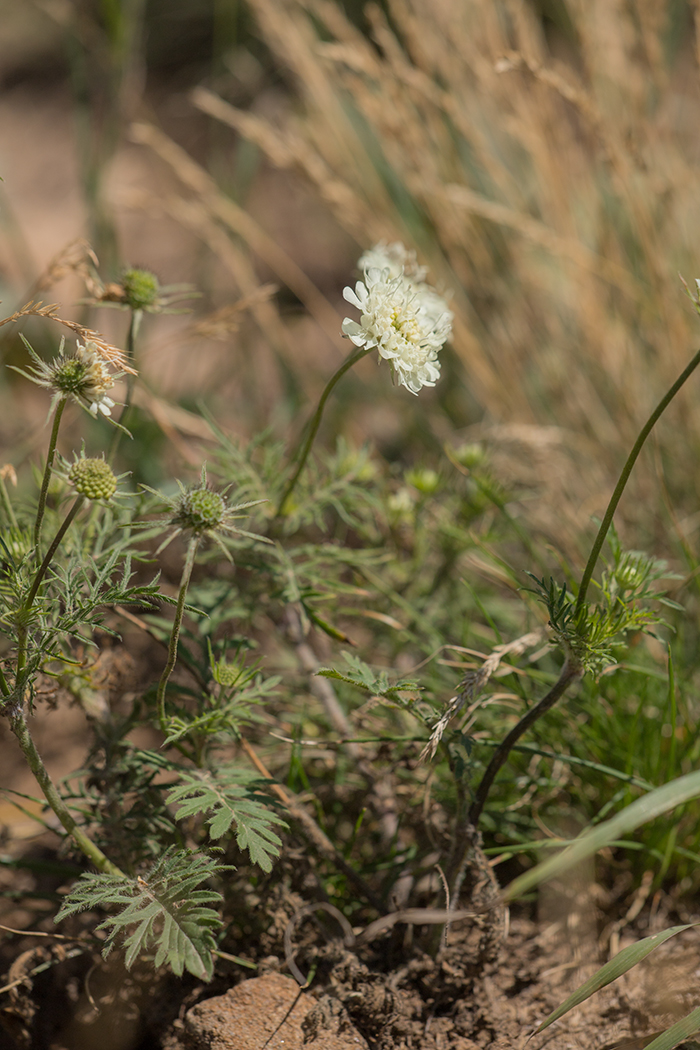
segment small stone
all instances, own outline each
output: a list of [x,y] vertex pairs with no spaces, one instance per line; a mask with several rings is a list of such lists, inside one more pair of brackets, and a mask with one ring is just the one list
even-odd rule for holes
[[[271,973],[262,977],[245,980],[223,995],[206,1000],[191,1009],[185,1017],[185,1031],[180,1040],[183,1050],[264,1050],[302,1050],[307,1046],[315,1050],[367,1050],[368,1044],[350,1022],[342,1006],[336,1011],[317,1011],[316,1001],[309,993],[301,991],[295,981],[283,975]],[[316,1015],[317,1024],[303,1025],[304,1018],[313,1010]],[[323,1023],[326,1013],[329,1024]]]

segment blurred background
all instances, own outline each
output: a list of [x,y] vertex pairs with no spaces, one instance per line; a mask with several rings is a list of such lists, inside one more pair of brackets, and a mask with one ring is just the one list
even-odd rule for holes
[[[340,296],[362,250],[381,240],[404,240],[429,267],[432,281],[449,294],[456,317],[453,347],[443,354],[444,383],[415,399],[391,389],[386,372],[367,359],[341,390],[325,430],[373,440],[389,461],[407,457],[412,446],[438,454],[446,439],[487,442],[501,479],[523,498],[522,514],[548,540],[576,552],[643,420],[694,351],[697,319],[678,277],[694,282],[699,208],[697,6],[683,1],[574,0],[388,0],[382,5],[317,0],[44,0],[19,4],[3,0],[0,45],[0,291],[7,315],[32,296],[61,303],[65,312],[124,344],[126,315],[85,305],[83,238],[95,252],[103,282],[117,281],[125,266],[152,268],[163,286],[190,284],[200,293],[191,313],[146,319],[140,365],[162,422],[147,434],[155,455],[168,433],[182,453],[208,434],[196,404],[204,401],[225,426],[247,435],[266,425],[286,435],[347,351],[338,333],[346,308]],[[693,545],[697,528],[698,396],[691,382],[660,426],[638,469],[623,513],[642,546]],[[16,441],[16,410],[27,431],[21,447],[32,448],[37,392],[6,372],[0,439]],[[57,340],[55,327],[31,319],[23,329],[48,352]],[[2,350],[7,362],[21,352],[16,325],[5,329]]]

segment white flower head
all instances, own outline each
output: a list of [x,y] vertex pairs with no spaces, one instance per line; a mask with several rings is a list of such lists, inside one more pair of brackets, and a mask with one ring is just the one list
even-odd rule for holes
[[444,315],[448,316],[451,326],[454,316],[448,305],[447,300],[434,288],[426,282],[427,268],[418,264],[415,251],[409,250],[400,242],[389,243],[382,241],[363,253],[358,262],[358,267],[364,272],[370,268],[389,269],[391,277],[403,276],[420,294],[424,311],[437,321]]
[[65,340],[62,338],[58,354],[51,362],[46,362],[37,355],[27,341],[23,340],[34,363],[30,373],[15,367],[16,371],[53,394],[50,410],[50,415],[60,400],[71,399],[96,417],[100,413],[109,417],[115,403],[107,394],[122,373],[113,374],[107,368],[97,345],[89,340],[83,345],[79,341],[73,354],[65,354]]
[[84,372],[82,386],[79,396],[83,397],[88,404],[88,409],[93,416],[97,417],[98,412],[106,416],[110,416],[115,403],[107,394],[107,390],[111,389],[114,385],[114,377],[106,368],[95,343],[89,340],[84,345],[77,342],[74,358],[84,366]]
[[415,256],[400,245],[378,245],[360,260],[389,261],[384,267],[365,265],[363,281],[358,281],[354,289],[346,287],[343,293],[345,299],[361,311],[360,323],[346,317],[341,328],[357,347],[376,348],[380,356],[390,362],[394,379],[416,395],[423,386],[434,386],[440,374],[439,352],[451,333],[452,315],[442,297],[422,281],[418,283],[405,274],[403,264],[397,264],[402,257],[422,279],[424,271],[415,265]]

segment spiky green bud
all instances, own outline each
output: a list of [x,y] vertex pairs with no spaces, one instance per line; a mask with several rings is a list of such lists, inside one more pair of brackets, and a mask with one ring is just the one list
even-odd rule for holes
[[187,529],[199,534],[217,529],[223,522],[226,512],[226,502],[221,495],[205,487],[201,487],[183,493],[178,500],[176,517],[173,522],[183,529]]
[[115,493],[117,486],[117,479],[108,464],[101,458],[81,458],[72,464],[68,474],[69,480],[80,494],[91,500],[109,500]]
[[126,302],[132,310],[142,310],[154,307],[160,296],[160,287],[158,279],[151,271],[137,269],[129,269],[123,274],[122,285]]

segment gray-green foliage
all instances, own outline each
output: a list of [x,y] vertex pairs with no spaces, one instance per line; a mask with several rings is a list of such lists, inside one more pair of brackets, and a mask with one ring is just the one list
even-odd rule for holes
[[[557,676],[551,652],[540,651],[524,670],[509,640],[531,631],[542,615],[523,587],[523,565],[539,569],[538,594],[548,608],[552,637],[579,668],[598,674],[622,654],[628,636],[662,622],[653,604],[663,600],[664,564],[623,547],[610,535],[611,562],[600,577],[598,599],[576,612],[576,584],[554,584],[548,558],[511,510],[518,493],[507,491],[490,468],[487,451],[470,444],[424,463],[389,463],[367,448],[355,449],[343,441],[309,459],[297,483],[288,481],[298,461],[265,431],[247,442],[235,441],[210,420],[217,442],[194,484],[162,482],[163,495],[145,486],[122,503],[65,511],[66,481],[47,461],[40,529],[25,502],[14,513],[3,488],[0,624],[19,657],[5,660],[3,690],[7,712],[33,700],[40,673],[52,674],[86,705],[92,689],[89,667],[76,666],[75,647],[94,647],[97,627],[115,633],[124,606],[168,653],[159,683],[141,683],[131,708],[93,719],[94,742],[84,768],[64,783],[54,799],[35,758],[29,762],[65,828],[99,872],[81,877],[65,898],[60,919],[88,910],[106,913],[107,950],[121,942],[129,966],[141,951],[176,971],[211,976],[221,900],[215,884],[224,868],[203,853],[213,840],[237,863],[237,879],[273,874],[287,826],[283,804],[272,798],[270,782],[243,764],[241,748],[283,736],[273,771],[316,801],[314,814],[292,810],[326,878],[348,911],[386,907],[394,881],[407,870],[418,878],[436,843],[420,808],[397,801],[397,825],[411,832],[382,839],[387,807],[374,785],[380,778],[400,800],[421,790],[428,772],[415,761],[436,722],[442,725],[431,790],[445,829],[443,848],[450,889],[460,886],[469,845],[469,803],[494,743],[504,736],[504,710],[478,696],[497,673],[523,707]],[[540,783],[510,784],[503,774],[494,810],[484,823],[518,844],[532,837],[532,821],[511,803]],[[184,563],[176,597],[165,597],[153,563],[164,550],[163,533]],[[312,649],[316,631],[326,634],[335,665],[338,644],[357,647],[341,667],[318,668]],[[338,755],[331,767],[305,761],[303,738],[308,724]],[[359,690],[375,734],[345,751]],[[310,669],[339,691],[331,706],[309,708]],[[161,733],[162,750],[138,748],[129,736],[146,725]],[[36,568],[52,534],[62,539],[40,580]],[[563,733],[551,740],[553,720],[541,733],[555,759],[566,747]],[[615,770],[627,789],[655,781]],[[337,848],[349,820],[354,829],[343,853]],[[602,762],[583,761],[606,776]],[[475,578],[476,560],[489,582]]]
[[56,922],[85,910],[121,909],[111,914],[96,928],[108,931],[103,954],[106,958],[117,942],[125,949],[125,965],[129,969],[141,953],[152,953],[155,968],[167,963],[180,976],[185,968],[197,977],[207,980],[211,978],[213,969],[212,953],[216,945],[215,932],[222,926],[219,912],[208,905],[220,903],[220,894],[209,888],[199,888],[227,868],[211,858],[185,850],[171,850],[166,851],[149,870],[133,878],[91,873],[83,874],[62,903]]
[[175,820],[198,815],[207,815],[208,834],[216,841],[234,827],[238,848],[249,852],[251,861],[267,872],[271,871],[273,859],[278,855],[282,843],[278,835],[272,830],[274,825],[286,827],[284,820],[271,809],[269,796],[257,789],[264,783],[236,767],[229,766],[210,770],[200,770],[181,774],[181,782],[169,791],[166,802],[170,805],[178,804]]
[[658,587],[659,581],[680,578],[669,571],[665,561],[652,558],[642,552],[624,550],[615,532],[611,530],[609,541],[612,559],[601,574],[598,601],[584,605],[577,613],[576,594],[565,584],[558,585],[550,576],[549,582],[529,574],[536,585],[533,591],[547,607],[550,627],[556,640],[565,652],[587,671],[597,674],[616,661],[625,646],[627,636],[638,631],[652,633],[652,627],[664,624],[663,618],[650,602],[657,602],[675,610],[683,607],[667,597],[665,588]]

